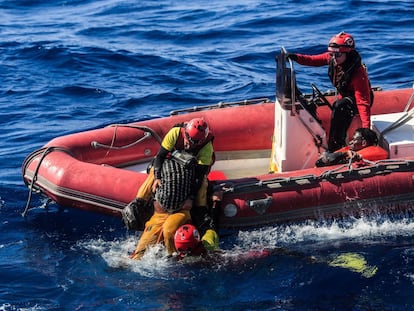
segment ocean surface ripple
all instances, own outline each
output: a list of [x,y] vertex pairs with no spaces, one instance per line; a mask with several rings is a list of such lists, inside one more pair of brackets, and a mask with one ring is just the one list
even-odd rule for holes
[[[414,240],[413,215],[379,216],[367,219],[350,219],[333,222],[311,222],[266,228],[221,237],[221,245],[225,255],[222,261],[214,263],[199,262],[178,264],[156,257],[157,248],[140,262],[131,262],[128,257],[138,239],[138,234],[125,232],[120,220],[50,204],[45,211],[45,199],[35,196],[32,201],[33,208],[26,219],[21,216],[27,202],[28,190],[21,177],[21,165],[26,156],[55,137],[111,124],[164,116],[174,109],[260,97],[275,98],[275,57],[282,46],[291,52],[316,53],[324,51],[330,37],[343,30],[352,33],[369,72],[372,85],[385,89],[412,88],[414,80],[414,4],[412,0],[374,1],[365,0],[339,1],[265,1],[261,0],[223,1],[172,1],[160,0],[126,1],[104,0],[0,0],[0,140],[0,177],[0,310],[339,310],[414,310]],[[297,79],[303,91],[310,92],[312,82],[322,90],[332,89],[325,69],[298,66]],[[340,254],[356,253],[365,260],[368,270],[358,271],[331,266],[330,262]],[[269,257],[245,261],[239,260],[247,250],[264,248],[276,250]]]

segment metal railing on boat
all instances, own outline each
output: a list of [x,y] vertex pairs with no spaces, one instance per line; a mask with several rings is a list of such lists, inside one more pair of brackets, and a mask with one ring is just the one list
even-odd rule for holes
[[239,101],[229,102],[220,102],[216,104],[200,106],[196,106],[189,108],[185,108],[171,111],[170,114],[171,116],[180,114],[181,113],[187,113],[200,111],[207,110],[222,108],[234,106],[238,106],[249,105],[259,104],[271,102],[272,101],[268,98],[259,98],[255,99],[251,99]]

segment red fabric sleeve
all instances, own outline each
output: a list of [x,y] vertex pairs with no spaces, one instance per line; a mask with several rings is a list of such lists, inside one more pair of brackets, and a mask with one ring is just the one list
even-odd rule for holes
[[368,78],[367,73],[364,67],[360,66],[354,73],[350,82],[349,86],[353,91],[355,95],[356,102],[357,108],[359,113],[363,128],[370,128],[370,118],[371,112],[370,105],[371,99],[369,79]]
[[320,66],[324,66],[329,65],[330,60],[331,56],[330,56],[329,52],[328,52],[316,55],[312,55],[296,54],[297,56],[297,63],[302,65],[319,67]]
[[[370,106],[371,100],[369,79],[366,71],[364,67],[360,66],[354,73],[351,80],[349,84],[349,89],[353,91],[355,95],[356,103],[359,115],[362,123],[362,127],[366,128],[370,128],[370,114],[371,116]],[[315,55],[311,55],[297,54],[297,63],[303,65],[316,67],[329,65],[331,57],[329,51],[321,54]]]

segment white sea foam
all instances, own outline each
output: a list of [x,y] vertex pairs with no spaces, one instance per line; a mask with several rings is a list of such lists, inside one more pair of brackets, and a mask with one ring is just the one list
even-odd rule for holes
[[[403,236],[410,237],[414,231],[414,223],[408,218],[396,220],[389,219],[375,220],[369,220],[361,218],[342,221],[335,221],[328,223],[313,222],[311,221],[301,224],[282,225],[254,230],[238,232],[235,242],[230,245],[226,241],[226,237],[222,237],[220,255],[225,261],[234,259],[242,255],[248,250],[287,248],[297,249],[307,245],[318,245],[322,247],[338,245],[344,242],[349,242],[369,244],[383,243],[384,239],[388,241]],[[141,260],[131,260],[128,255],[135,249],[138,239],[138,235],[129,235],[125,239],[121,238],[110,241],[106,241],[101,238],[79,242],[78,246],[101,256],[109,267],[116,269],[127,269],[148,278],[168,279],[172,277],[168,273],[171,267],[176,266],[176,261],[166,256],[165,248],[160,244],[149,248]]]
[[118,239],[111,241],[105,241],[100,238],[79,242],[79,246],[87,250],[100,255],[111,268],[120,269],[127,269],[140,274],[143,276],[153,278],[168,278],[165,273],[173,262],[171,259],[166,256],[166,252],[164,246],[160,244],[148,248],[148,249],[141,260],[134,260],[129,257],[129,254],[135,249],[138,238],[137,236],[129,236],[124,239]]
[[382,241],[384,239],[391,239],[404,236],[412,236],[414,229],[414,222],[409,218],[405,218],[397,220],[388,219],[379,219],[351,218],[344,221],[335,221],[328,223],[323,223],[310,221],[303,224],[296,224],[281,226],[270,227],[262,229],[250,231],[240,231],[238,234],[238,244],[248,247],[258,248],[270,248],[289,245],[294,245],[300,243],[315,243],[327,242],[331,243],[336,241],[351,240],[357,242],[368,242],[373,243]]

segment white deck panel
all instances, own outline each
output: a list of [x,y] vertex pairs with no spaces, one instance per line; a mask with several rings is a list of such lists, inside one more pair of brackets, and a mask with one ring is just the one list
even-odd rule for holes
[[[390,158],[408,157],[414,156],[414,118],[410,118],[407,122],[400,126],[388,132],[384,136],[380,135],[380,142],[383,148],[389,148]],[[372,129],[378,133],[382,132],[396,121],[407,114],[406,112],[401,112],[399,113],[394,113],[371,116]]]

